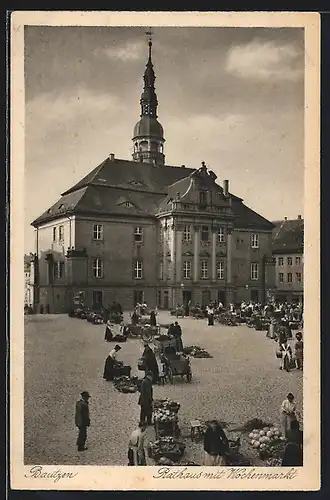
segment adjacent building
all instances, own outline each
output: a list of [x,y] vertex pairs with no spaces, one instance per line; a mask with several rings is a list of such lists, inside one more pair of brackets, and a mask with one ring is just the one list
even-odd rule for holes
[[286,218],[283,220],[274,222],[273,237],[273,253],[275,261],[276,287],[276,300],[280,301],[299,302],[303,302],[303,291],[304,275],[303,271],[304,227],[304,222],[300,214],[297,219],[289,220]]
[[30,253],[30,255],[24,255],[24,282],[25,286],[24,295],[24,305],[27,306],[31,306],[32,308],[34,301],[33,294],[34,290],[33,281],[33,257]]
[[155,76],[152,60],[152,44],[149,40],[149,56],[144,75],[144,88],[140,99],[141,113],[133,133],[133,161],[118,159],[112,154],[74,186],[62,194],[60,199],[32,223],[35,229],[35,299],[37,311],[65,312],[82,299],[88,307],[96,308],[108,305],[116,299],[126,309],[132,309],[135,303],[145,301],[150,305],[168,309],[191,300],[193,303],[206,304],[213,300],[220,300],[224,303],[246,300],[263,301],[269,292],[275,292],[275,268],[272,253],[272,232],[275,225],[245,205],[241,199],[230,192],[228,179],[219,186],[215,173],[207,168],[204,161],[198,169],[166,165],[164,151],[164,132],[157,115],[158,102],[155,90]]

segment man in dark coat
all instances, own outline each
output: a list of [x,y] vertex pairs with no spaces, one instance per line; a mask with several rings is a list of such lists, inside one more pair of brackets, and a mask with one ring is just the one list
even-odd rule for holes
[[142,381],[140,389],[140,394],[138,402],[141,408],[140,413],[140,422],[143,423],[146,421],[148,426],[152,424],[153,398],[153,385],[152,387],[153,374],[150,372],[148,372]]
[[150,325],[152,326],[156,326],[157,323],[156,318],[156,314],[154,310],[153,309],[150,313]]
[[153,382],[157,382],[159,378],[159,370],[157,360],[155,355],[148,343],[144,343],[144,351],[142,356],[144,360],[146,369],[146,373],[151,372],[153,376]]
[[87,429],[90,425],[89,406],[89,401],[90,395],[86,390],[81,393],[81,398],[76,404],[75,421],[75,425],[78,427],[79,431],[77,442],[78,451],[83,451],[87,449],[85,445],[87,437]]
[[183,350],[182,334],[182,330],[180,326],[177,321],[176,321],[173,327],[173,336],[175,337],[176,341],[176,351],[178,352],[182,352]]
[[222,428],[216,420],[212,420],[204,436],[204,441],[205,463],[206,466],[220,466],[226,464],[225,457],[229,450],[229,445],[228,440]]
[[174,327],[174,323],[171,323],[168,329],[167,334],[169,336],[174,336],[175,329]]

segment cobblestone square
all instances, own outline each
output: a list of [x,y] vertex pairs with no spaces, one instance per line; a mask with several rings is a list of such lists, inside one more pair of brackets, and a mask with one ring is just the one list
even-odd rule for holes
[[[124,394],[117,391],[111,383],[102,379],[105,358],[115,344],[104,342],[105,325],[93,325],[83,320],[69,318],[65,315],[38,315],[26,317],[25,332],[25,412],[24,458],[25,464],[108,465],[127,465],[127,444],[130,433],[136,428],[139,417],[138,394]],[[234,426],[241,425],[254,417],[280,425],[280,405],[289,391],[295,395],[298,410],[302,413],[302,373],[296,370],[287,373],[279,370],[279,361],[275,356],[276,344],[266,337],[266,332],[254,330],[245,326],[229,327],[218,325],[209,328],[206,321],[186,318],[179,320],[183,333],[184,346],[198,345],[206,349],[213,357],[209,359],[191,359],[193,378],[190,384],[176,376],[173,385],[154,386],[154,398],[168,397],[180,403],[179,424],[184,429],[188,429],[190,420],[217,418]],[[77,431],[74,424],[75,404],[82,390],[88,390],[92,397],[90,403],[91,425],[88,436],[88,450],[81,454],[76,451]],[[137,362],[143,348],[142,340],[130,338],[122,346],[119,359],[132,366],[132,375],[142,375],[137,369]],[[159,312],[159,323],[169,323],[173,320],[167,312]],[[150,440],[153,431],[149,429]]]

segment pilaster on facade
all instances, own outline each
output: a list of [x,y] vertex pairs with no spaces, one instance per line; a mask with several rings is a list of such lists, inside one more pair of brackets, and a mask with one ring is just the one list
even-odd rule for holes
[[198,282],[199,278],[199,260],[200,240],[200,227],[195,225],[193,228],[194,229],[193,236],[194,251],[193,264],[193,282]]
[[211,266],[212,264],[211,270],[212,282],[216,282],[216,248],[217,230],[219,230],[215,227],[213,227],[212,230],[212,242],[211,261]]
[[231,228],[227,228],[227,283],[229,286],[232,282],[232,230]]
[[178,226],[175,232],[176,250],[175,248],[176,260],[176,274],[175,278],[177,283],[181,282],[182,272],[182,246],[183,230],[181,226]]

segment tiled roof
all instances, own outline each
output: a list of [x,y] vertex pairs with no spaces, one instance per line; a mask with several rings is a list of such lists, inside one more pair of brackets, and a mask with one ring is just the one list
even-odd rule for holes
[[151,164],[117,159],[112,160],[108,158],[74,186],[62,194],[67,194],[88,185],[114,187],[159,193],[167,193],[167,186],[185,177],[195,170],[189,168],[165,166],[156,166]]
[[304,240],[304,223],[303,219],[295,219],[293,220],[288,220],[274,221],[275,226],[273,230],[273,243],[272,247],[274,253],[284,253],[303,252]]
[[243,229],[257,229],[272,230],[274,226],[272,223],[239,201],[233,200],[232,207],[233,212],[235,216],[234,224],[234,228]]
[[[159,166],[145,163],[108,158],[86,176],[73,187],[63,193],[61,198],[52,206],[40,216],[31,223],[36,227],[44,223],[71,214],[108,215],[112,214],[126,216],[130,215],[147,217],[153,217],[158,211],[171,197],[175,197],[177,192],[184,194],[188,188],[190,181],[190,175],[197,170],[183,167]],[[263,229],[271,230],[274,225],[243,204],[240,198],[230,194],[233,211],[237,218],[234,225],[240,228]],[[222,187],[218,186],[218,190],[222,192]]]

